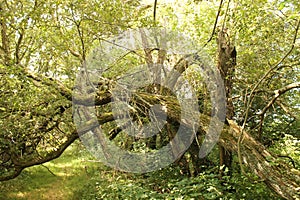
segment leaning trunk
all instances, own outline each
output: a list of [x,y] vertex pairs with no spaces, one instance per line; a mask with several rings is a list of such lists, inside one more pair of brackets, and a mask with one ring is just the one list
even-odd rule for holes
[[[300,171],[290,166],[285,163],[281,162],[265,148],[262,144],[257,141],[247,133],[243,130],[243,136],[242,141],[240,144],[240,152],[244,166],[248,167],[250,171],[258,176],[260,180],[265,182],[270,188],[282,197],[286,199],[300,199]],[[242,129],[237,124],[230,120],[229,121],[229,125],[222,133],[220,137],[220,142],[225,148],[230,150],[233,152],[238,152],[238,137],[240,136]]]

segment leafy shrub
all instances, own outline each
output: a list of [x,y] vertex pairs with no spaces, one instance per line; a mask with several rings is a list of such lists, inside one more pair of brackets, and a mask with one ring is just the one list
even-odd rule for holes
[[218,168],[211,168],[204,171],[196,177],[189,177],[181,175],[179,169],[174,167],[170,167],[159,171],[141,175],[135,175],[118,172],[113,172],[104,171],[100,172],[95,172],[91,182],[87,184],[79,191],[74,195],[74,199],[83,199],[87,200],[94,199],[158,199],[164,199],[168,200],[174,199],[178,200],[183,199],[203,199],[207,200],[212,199],[276,199],[281,199],[276,196],[262,183],[252,183],[245,177],[235,173],[232,178],[228,177],[223,177],[222,182],[218,176]]

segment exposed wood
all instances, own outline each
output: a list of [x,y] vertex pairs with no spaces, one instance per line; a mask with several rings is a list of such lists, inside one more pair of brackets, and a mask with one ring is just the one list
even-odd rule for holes
[[[279,195],[287,199],[296,199],[296,197],[300,198],[300,171],[288,165],[268,152],[266,148],[262,144],[258,142],[246,132],[244,130],[242,142],[241,141],[242,154],[241,154],[244,164],[250,172],[254,173]],[[158,95],[154,95],[142,93],[138,96],[144,98],[139,103],[149,102],[150,104],[154,104],[158,102],[165,104],[167,106],[168,116],[170,119],[181,123],[185,126],[189,126],[192,124],[180,119],[180,105],[176,102],[176,98]],[[0,180],[7,180],[15,177],[26,167],[27,167],[44,163],[60,156],[66,148],[78,138],[77,132],[73,132],[68,138],[60,147],[58,151],[53,152],[46,157],[34,160],[24,163],[20,163],[16,162],[15,171],[6,177],[0,177]],[[225,125],[224,130],[220,136],[219,143],[227,149],[233,152],[237,152],[238,146],[238,139],[241,134],[241,127],[231,120],[227,120],[229,125]],[[201,115],[199,120],[201,129],[205,132],[208,131],[209,121],[210,123],[210,117],[205,115]],[[86,132],[94,128],[94,123],[91,124],[84,128],[82,133]],[[111,115],[108,114],[99,122],[104,123],[108,120],[111,120]]]
[[[220,72],[222,78],[224,82],[225,89],[226,95],[226,118],[230,120],[233,119],[234,113],[234,108],[231,96],[232,96],[233,77],[236,65],[236,57],[237,55],[235,47],[231,44],[231,40],[228,34],[224,29],[224,26],[223,29],[219,31],[217,40],[218,46],[218,68]],[[220,177],[221,179],[225,172],[225,167],[230,171],[232,160],[232,154],[229,150],[224,148],[225,147],[221,145],[219,146],[220,158]]]
[[[260,180],[262,180],[273,190],[282,197],[288,199],[293,199],[300,198],[300,171],[296,169],[279,159],[274,155],[271,154],[267,149],[244,130],[243,133],[243,137],[241,141],[241,156],[245,166],[247,167],[248,171],[258,176]],[[239,126],[232,120],[227,119],[228,124],[225,126],[219,139],[219,143],[228,150],[237,153],[238,149],[238,140],[242,132],[242,128]],[[158,101],[167,105],[168,115],[172,120],[180,122],[186,126],[190,126],[190,124],[184,122],[177,113],[179,113],[180,109],[179,105],[175,103],[175,99],[172,97],[170,98],[157,95],[155,96],[151,95],[141,94],[145,100],[152,102]],[[205,115],[201,115],[199,121],[201,130],[208,131],[210,117]]]
[[[7,31],[7,25],[4,17],[1,17],[0,20],[1,36],[2,39],[0,48],[3,52],[4,64],[9,66],[11,58],[10,55],[10,43]],[[2,8],[1,9],[2,11]]]
[[[241,145],[242,150],[241,155],[244,165],[248,167],[248,170],[255,174],[269,186],[273,190],[282,197],[286,199],[295,199],[300,198],[300,171],[282,162],[266,150],[266,149],[262,144],[258,142],[246,132],[243,130],[243,137]],[[220,143],[227,149],[229,149],[234,152],[237,152],[237,148],[238,138],[240,136],[242,129],[233,121],[229,120],[229,124],[226,128],[221,135],[220,139]]]

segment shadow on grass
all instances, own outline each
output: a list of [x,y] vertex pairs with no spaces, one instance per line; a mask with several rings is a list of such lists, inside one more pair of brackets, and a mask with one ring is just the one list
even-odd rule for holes
[[75,191],[79,190],[88,182],[91,177],[89,176],[90,172],[97,170],[102,166],[98,163],[86,162],[87,159],[92,159],[88,152],[81,146],[76,143],[68,148],[61,157],[48,163],[44,164],[44,166],[34,166],[24,170],[17,178],[4,182],[0,182],[0,200],[30,199],[31,200],[54,200],[65,200],[72,199]]

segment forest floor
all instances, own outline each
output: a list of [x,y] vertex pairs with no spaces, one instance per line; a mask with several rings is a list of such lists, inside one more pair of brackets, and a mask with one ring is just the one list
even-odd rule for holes
[[84,152],[77,152],[79,151],[75,144],[67,149],[61,157],[43,165],[35,166],[26,169],[15,179],[3,182],[0,182],[0,200],[14,200],[18,199],[43,200],[61,200],[74,199],[74,192],[81,189],[87,183],[91,177],[89,177],[89,171],[93,171],[101,164],[87,161],[91,158],[87,152],[82,150]]
[[208,168],[196,177],[189,177],[182,175],[177,167],[171,166],[164,169],[146,174],[135,174],[119,172],[95,161],[92,155],[81,145],[79,141],[75,141],[59,158],[39,166],[35,166],[25,169],[17,178],[8,181],[0,182],[0,200],[86,200],[105,199],[109,200],[114,199],[130,199],[135,200],[146,199],[180,200],[187,199],[201,200],[214,199],[245,199],[281,199],[273,193],[262,183],[252,183],[244,177],[236,173],[232,178],[227,177],[227,184],[220,184],[218,173],[218,167]]

